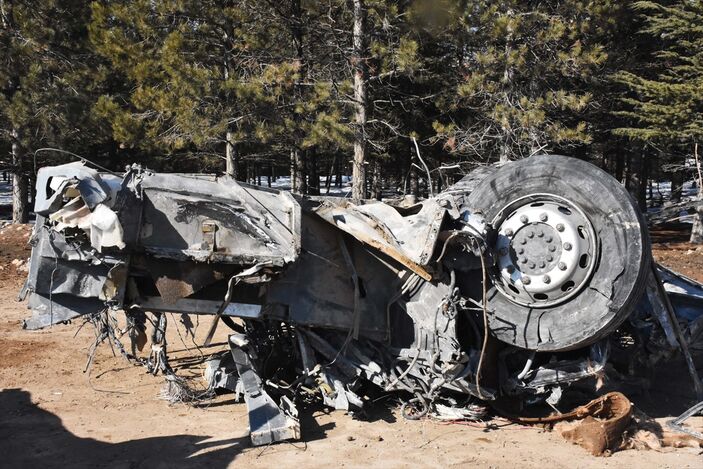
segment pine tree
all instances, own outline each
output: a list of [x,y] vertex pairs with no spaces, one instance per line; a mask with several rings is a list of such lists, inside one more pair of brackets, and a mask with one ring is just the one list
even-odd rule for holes
[[495,158],[504,161],[537,153],[591,142],[592,137],[585,117],[593,98],[584,83],[606,61],[607,55],[602,44],[598,42],[591,23],[596,6],[589,2],[570,0],[559,2],[523,2],[512,0],[503,2],[455,2],[460,5],[456,19],[455,60],[451,72],[456,77],[451,92],[443,94],[440,107],[449,111],[445,117],[437,120],[436,130],[456,152],[470,153],[481,159]]
[[[671,154],[683,154],[678,164],[685,166],[687,160],[697,158],[697,145],[703,137],[703,2],[683,0],[665,3],[650,1],[635,2],[633,8],[644,16],[644,21],[641,33],[656,44],[656,49],[647,65],[641,73],[625,72],[618,73],[615,79],[631,91],[622,101],[626,109],[617,112],[618,116],[629,120],[630,125],[617,128],[614,133],[651,144]],[[690,242],[703,243],[703,207],[697,213]]]
[[10,165],[13,175],[13,222],[27,222],[29,211],[28,203],[29,177],[33,169],[31,152],[43,146],[58,146],[68,149],[76,149],[97,135],[84,132],[92,122],[86,99],[91,88],[92,62],[86,47],[87,32],[85,26],[89,12],[84,2],[69,0],[34,0],[19,2],[0,0],[0,104],[0,139],[10,142]]

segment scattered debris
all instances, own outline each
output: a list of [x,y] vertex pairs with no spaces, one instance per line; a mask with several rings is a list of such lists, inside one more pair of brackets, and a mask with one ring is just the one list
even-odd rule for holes
[[[297,405],[318,402],[342,411],[360,411],[379,394],[392,393],[401,401],[401,413],[406,419],[433,418],[451,421],[481,420],[499,402],[517,415],[541,404],[557,410],[572,388],[597,396],[605,392],[603,382],[618,382],[676,352],[688,357],[702,336],[703,285],[653,265],[644,218],[621,185],[595,166],[570,158],[543,155],[473,174],[452,188],[427,200],[352,204],[349,200],[329,197],[295,197],[288,193],[242,184],[227,177],[154,173],[134,165],[121,177],[73,164],[41,169],[37,177],[36,215],[28,279],[20,295],[33,312],[23,325],[32,330],[82,317],[97,328],[95,347],[107,340],[127,359],[167,378],[164,397],[173,402],[205,401],[219,392],[233,392],[248,405],[252,442],[257,446],[301,437]],[[192,314],[212,317],[208,343],[221,323],[231,329],[227,351],[209,359],[204,390],[177,375],[168,362],[165,313],[177,313],[186,330]],[[574,413],[580,420],[563,434],[597,453],[614,449],[629,419],[629,402],[620,394],[606,394]],[[148,327],[152,329],[150,347],[145,347]],[[699,381],[694,367],[689,371],[696,386]]]
[[622,446],[624,434],[630,423],[632,412],[632,406],[630,402],[623,394],[616,392],[611,392],[580,407],[569,413],[556,416],[563,421],[555,426],[555,430],[561,434],[565,439],[583,447],[594,455],[602,455],[607,451],[613,451]]

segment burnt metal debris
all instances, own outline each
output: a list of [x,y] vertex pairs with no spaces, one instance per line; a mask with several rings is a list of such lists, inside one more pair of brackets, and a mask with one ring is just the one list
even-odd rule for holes
[[[378,393],[396,393],[405,418],[479,419],[492,407],[517,414],[530,405],[545,403],[555,408],[571,389],[596,391],[605,376],[627,379],[628,370],[651,366],[676,352],[690,357],[690,348],[700,348],[703,334],[703,285],[653,264],[645,221],[623,187],[595,166],[572,158],[542,155],[501,166],[482,167],[442,193],[418,202],[408,199],[354,203],[344,198],[296,196],[211,175],[160,174],[132,165],[122,176],[100,173],[79,162],[41,169],[37,175],[36,221],[28,280],[21,294],[33,312],[23,325],[32,330],[83,317],[98,327],[98,341],[109,340],[130,359],[164,375],[188,399],[205,398],[222,389],[237,393],[248,406],[252,442],[257,445],[301,437],[296,404],[317,400],[336,409],[357,411]],[[186,324],[192,314],[213,316],[208,342],[219,323],[231,328],[228,352],[211,359],[207,366],[208,390],[191,393],[167,361],[166,313],[179,313]],[[149,357],[139,357],[149,324],[153,328]],[[690,370],[700,399],[703,392],[694,365]]]

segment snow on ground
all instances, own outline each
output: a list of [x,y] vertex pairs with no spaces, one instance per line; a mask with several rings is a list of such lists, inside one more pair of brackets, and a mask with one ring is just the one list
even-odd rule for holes
[[11,184],[3,182],[0,178],[0,206],[5,205],[11,205]]
[[[652,191],[651,198],[649,190],[647,192],[647,213],[651,215],[657,213],[661,210],[662,206],[667,204],[670,200],[671,196],[671,181],[654,181],[652,184]],[[690,201],[696,198],[698,194],[698,188],[693,180],[683,182],[681,202],[685,202]],[[683,223],[693,223],[693,215],[683,210],[679,215],[679,221]]]
[[[330,187],[329,194],[326,190],[326,176],[320,176],[319,180],[320,194],[323,195],[328,195],[342,197],[349,197],[351,194],[351,176],[343,175],[342,178],[342,183],[341,187],[336,187],[334,184],[334,178]],[[290,176],[278,176],[276,181],[272,181],[271,187],[280,190],[291,190],[291,180]],[[266,187],[266,179],[262,177],[262,187]]]

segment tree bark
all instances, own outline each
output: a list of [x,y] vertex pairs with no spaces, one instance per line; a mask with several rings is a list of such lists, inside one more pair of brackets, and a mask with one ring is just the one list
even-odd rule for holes
[[371,198],[381,201],[382,197],[382,189],[381,166],[378,161],[373,161],[373,168],[371,188]]
[[[697,244],[703,244],[703,206],[699,205],[697,208],[691,233],[690,239],[690,243]],[[698,152],[698,143],[694,143],[694,155],[696,164],[697,172],[698,199],[699,201],[703,200],[703,172],[700,158]]]
[[302,151],[296,148],[291,150],[291,191],[298,194],[307,194],[305,162],[304,156]]
[[680,202],[682,194],[683,191],[684,175],[682,171],[674,171],[671,175],[671,187],[670,202]]
[[412,145],[410,147],[410,157],[409,180],[409,191],[412,196],[419,197],[419,182],[415,164],[416,158],[416,154],[414,149]]
[[353,45],[352,64],[354,68],[353,81],[355,108],[355,127],[353,149],[354,149],[352,179],[352,199],[356,201],[364,199],[366,195],[366,179],[365,166],[367,148],[366,143],[365,127],[367,118],[366,111],[366,66],[365,62],[366,44],[366,8],[364,0],[353,0]]
[[647,166],[644,155],[640,152],[632,155],[628,158],[628,169],[627,188],[631,195],[637,202],[641,211],[646,211],[646,200]]
[[318,167],[317,160],[317,156],[314,150],[312,149],[307,151],[306,160],[308,168],[308,176],[307,193],[310,195],[320,195],[319,180]]
[[13,168],[12,201],[12,219],[13,223],[27,223],[29,218],[28,195],[28,183],[26,175],[23,172],[23,157],[20,139],[19,129],[13,128],[11,134],[12,143],[11,148]]
[[337,159],[338,158],[337,154],[335,154],[329,166],[325,184],[325,194],[329,194],[331,186],[332,177],[334,172],[335,172]]
[[238,176],[238,156],[237,151],[236,144],[234,140],[234,132],[229,128],[226,133],[226,149],[225,153],[226,165],[226,174],[236,180]]

